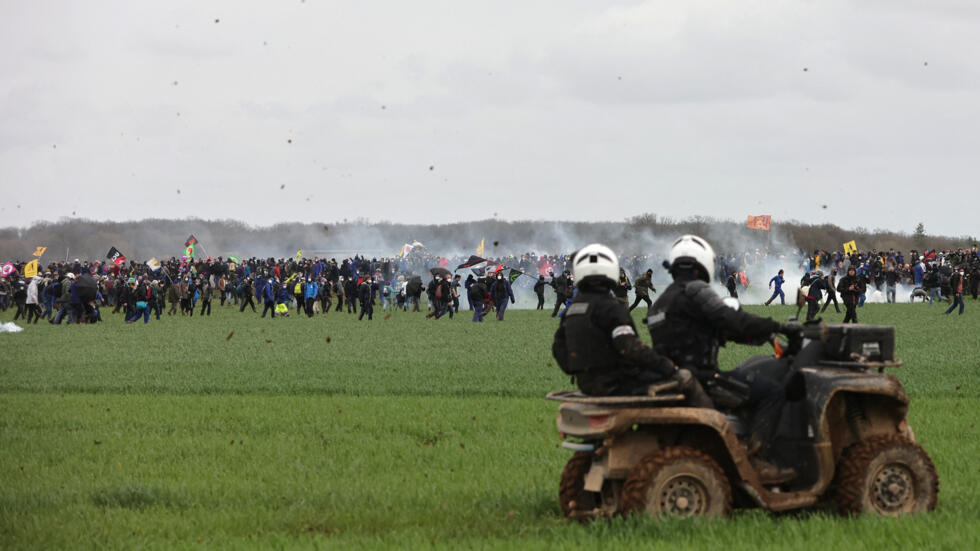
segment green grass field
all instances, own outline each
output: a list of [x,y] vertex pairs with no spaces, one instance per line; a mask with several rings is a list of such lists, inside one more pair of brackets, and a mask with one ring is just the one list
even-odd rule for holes
[[[895,371],[912,397],[911,416],[917,439],[932,456],[940,475],[940,501],[936,512],[902,519],[842,518],[822,511],[773,516],[757,510],[737,512],[731,519],[653,521],[635,517],[580,525],[562,520],[557,502],[557,479],[570,453],[560,447],[554,424],[556,404],[542,399],[547,392],[569,386],[549,355],[555,321],[543,312],[509,311],[505,323],[435,320],[402,311],[359,323],[347,314],[271,320],[216,307],[211,318],[173,318],[128,325],[115,315],[98,326],[31,326],[21,333],[0,336],[0,548],[372,548],[385,547],[508,548],[657,548],[794,549],[817,545],[829,549],[980,549],[980,303],[968,300],[965,316],[942,316],[940,306],[870,304],[858,311],[864,323],[895,324],[902,367]],[[771,349],[735,346],[723,350],[723,366]],[[748,307],[784,320],[795,307]]]

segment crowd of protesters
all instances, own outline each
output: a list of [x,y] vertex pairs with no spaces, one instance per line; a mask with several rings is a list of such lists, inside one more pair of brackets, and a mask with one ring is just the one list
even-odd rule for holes
[[[907,255],[895,250],[845,253],[820,250],[799,257],[802,274],[799,286],[800,292],[797,298],[798,315],[803,306],[807,306],[807,319],[813,319],[818,312],[825,312],[832,303],[839,314],[838,293],[846,311],[844,322],[857,322],[856,308],[862,307],[872,294],[884,295],[884,302],[893,303],[899,300],[898,289],[909,289],[909,301],[921,300],[930,304],[940,300],[949,304],[946,315],[958,309],[961,315],[965,308],[963,297],[969,295],[975,300],[980,292],[980,254],[975,244],[971,249],[910,251]],[[737,297],[739,285],[748,285],[743,267],[764,261],[769,268],[772,259],[762,255],[744,255],[740,257],[726,257],[721,264],[718,276],[724,281],[731,296]],[[764,304],[768,305],[778,297],[783,305],[786,298],[781,286],[785,283],[784,270],[780,269],[769,281],[768,288],[773,292]],[[825,300],[822,309],[818,308],[821,300]]]
[[[535,298],[537,310],[546,310],[546,293],[554,298],[551,316],[558,316],[576,293],[567,255],[538,255],[533,253],[489,259],[478,266],[456,269],[465,259],[413,251],[404,257],[375,259],[357,255],[343,260],[314,258],[267,259],[170,259],[155,269],[136,260],[118,264],[96,261],[52,262],[43,266],[36,277],[22,278],[24,263],[15,264],[7,276],[0,278],[0,310],[16,308],[14,319],[36,324],[41,318],[55,324],[98,322],[108,313],[121,315],[129,324],[169,316],[210,316],[214,305],[271,318],[344,312],[372,320],[376,306],[386,314],[396,310],[421,312],[425,294],[427,319],[456,318],[462,303],[473,312],[472,321],[480,322],[490,313],[502,321],[508,306],[514,304],[518,295]],[[832,301],[838,312],[837,292],[848,310],[846,321],[857,321],[852,307],[861,307],[871,291],[883,291],[887,302],[895,302],[898,285],[914,288],[910,298],[950,303],[948,312],[964,310],[963,296],[977,298],[980,287],[980,254],[975,246],[967,250],[911,252],[877,251],[845,253],[822,251],[773,254],[760,250],[720,256],[715,280],[734,296],[751,285],[746,274],[779,271],[769,282],[774,290],[770,302],[778,296],[782,303],[783,265],[791,265],[804,274],[799,289],[807,289],[808,318],[815,313],[810,304],[825,298],[824,312]],[[654,255],[623,255],[618,286],[613,291],[619,301],[632,310],[656,292],[653,268],[664,260]],[[629,291],[636,298],[630,306]]]

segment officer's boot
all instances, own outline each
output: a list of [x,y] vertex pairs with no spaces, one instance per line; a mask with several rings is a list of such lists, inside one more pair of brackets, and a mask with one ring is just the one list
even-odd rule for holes
[[764,485],[775,485],[789,482],[795,479],[797,475],[794,469],[786,467],[780,467],[755,455],[750,460],[753,467],[756,470],[760,483]]
[[780,467],[760,457],[759,453],[763,447],[761,441],[757,437],[753,435],[743,442],[752,465],[756,472],[761,484],[766,485],[774,485],[789,482],[795,479],[797,475],[794,469],[786,467]]

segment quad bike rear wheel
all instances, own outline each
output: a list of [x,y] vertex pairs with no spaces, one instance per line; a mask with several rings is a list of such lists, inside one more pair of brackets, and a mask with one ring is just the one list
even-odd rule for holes
[[575,511],[589,511],[598,506],[598,494],[584,490],[584,479],[591,467],[593,454],[589,452],[576,452],[568,461],[562,473],[559,489],[559,501],[563,514],[567,517],[572,516]]
[[845,449],[838,466],[835,498],[842,514],[858,514],[868,512],[891,516],[935,510],[939,488],[938,476],[934,465],[925,450],[902,434],[872,436]]
[[686,446],[664,448],[646,456],[630,471],[623,488],[622,499],[623,513],[628,514],[635,511],[645,511],[653,517],[668,515],[685,517],[694,516],[722,516],[731,513],[732,501],[731,487],[724,473],[715,460],[705,453]]

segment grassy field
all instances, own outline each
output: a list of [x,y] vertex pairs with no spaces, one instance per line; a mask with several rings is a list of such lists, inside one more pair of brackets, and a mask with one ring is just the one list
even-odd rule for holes
[[[569,386],[549,355],[555,321],[542,312],[509,311],[505,323],[421,319],[421,315],[399,312],[360,323],[346,314],[271,320],[220,308],[209,318],[173,318],[128,325],[117,316],[98,326],[30,326],[22,334],[0,334],[0,548],[366,548],[389,547],[506,548],[666,548],[787,549],[816,544],[832,549],[980,549],[980,304],[969,300],[965,316],[942,316],[940,306],[873,304],[858,311],[863,322],[896,325],[899,357],[907,364],[896,371],[912,398],[911,416],[917,437],[936,462],[942,486],[936,512],[898,520],[874,518],[845,519],[829,513],[767,514],[760,511],[738,511],[732,519],[651,521],[634,517],[579,525],[562,520],[556,498],[558,476],[570,453],[560,448],[554,425],[556,405],[543,399],[545,392]],[[754,353],[769,353],[769,348],[730,347],[723,352],[723,365],[732,365]],[[784,319],[796,311],[791,307],[748,308]]]

